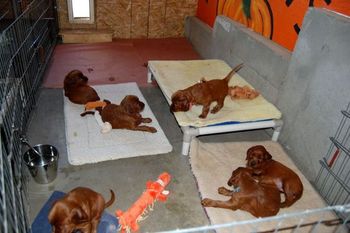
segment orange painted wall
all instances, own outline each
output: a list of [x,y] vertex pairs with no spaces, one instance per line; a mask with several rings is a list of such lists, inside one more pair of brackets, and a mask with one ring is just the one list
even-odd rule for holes
[[311,7],[325,8],[350,16],[350,0],[198,0],[197,17],[209,25],[212,26],[217,15],[224,15],[231,18],[236,21],[243,24],[288,49],[293,51],[298,35],[299,31],[302,25],[303,18],[308,8]]

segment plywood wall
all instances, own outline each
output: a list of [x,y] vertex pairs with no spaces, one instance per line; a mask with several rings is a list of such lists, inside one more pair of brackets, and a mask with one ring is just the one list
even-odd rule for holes
[[67,0],[57,0],[58,8],[59,24],[60,30],[71,29],[108,29],[113,31],[113,38],[155,38],[182,37],[184,34],[184,21],[186,16],[192,16],[196,14],[198,0],[95,0],[95,24],[73,24],[69,23],[68,17]]

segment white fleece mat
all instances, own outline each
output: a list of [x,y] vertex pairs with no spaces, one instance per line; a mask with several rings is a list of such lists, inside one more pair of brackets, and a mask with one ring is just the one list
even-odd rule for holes
[[68,160],[71,165],[79,165],[117,159],[140,156],[168,153],[172,151],[172,147],[139,89],[136,83],[122,83],[124,84],[104,85],[97,85],[92,87],[97,91],[101,99],[107,99],[114,103],[119,104],[126,95],[137,95],[141,101],[145,103],[145,108],[141,113],[143,117],[148,117],[152,119],[151,123],[145,124],[157,128],[157,133],[152,133],[122,129],[114,129],[110,132],[106,134],[102,134],[98,125],[93,115],[87,115],[81,118],[80,113],[84,112],[84,106],[71,103],[68,98],[64,96],[64,109],[66,133]]
[[[207,198],[226,201],[230,198],[217,193],[218,187],[224,186],[230,189],[227,185],[227,182],[231,176],[233,170],[241,166],[245,166],[246,151],[251,147],[255,145],[264,145],[274,159],[282,163],[290,168],[297,173],[303,183],[304,189],[302,197],[290,207],[281,209],[277,215],[278,216],[285,214],[299,213],[303,211],[326,207],[326,204],[318,193],[285,152],[279,143],[271,141],[251,142],[235,142],[213,143],[203,143],[196,138],[192,140],[190,155],[190,162],[192,170],[197,182],[201,198]],[[261,232],[275,229],[279,221],[263,222],[259,224],[249,221],[258,219],[249,213],[241,210],[234,211],[220,208],[204,207],[212,225],[237,222],[237,226],[233,228],[221,228],[215,232],[237,232],[241,233],[250,232]],[[330,212],[315,214],[312,216],[297,216],[293,218],[284,219],[279,225],[280,229],[302,224],[311,223],[320,220],[328,220],[338,218]],[[322,224],[314,232],[333,232],[334,228],[325,226]],[[300,228],[297,232],[310,232],[310,226]],[[304,218],[304,222],[300,222],[300,217]],[[292,232],[292,228],[285,232]],[[283,194],[281,197],[284,200]]]

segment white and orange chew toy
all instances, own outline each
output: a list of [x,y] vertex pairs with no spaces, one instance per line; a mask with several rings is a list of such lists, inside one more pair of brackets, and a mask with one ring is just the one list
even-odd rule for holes
[[97,123],[100,127],[101,129],[101,133],[105,134],[106,133],[110,132],[112,129],[112,125],[108,122],[103,122],[99,111],[96,110],[96,108],[100,107],[103,109],[107,104],[107,102],[105,101],[92,101],[94,102],[89,102],[85,104],[85,112],[93,110],[95,111],[94,114],[95,119]]
[[171,177],[168,173],[164,172],[159,176],[157,181],[147,181],[145,190],[139,198],[127,211],[123,212],[120,210],[116,210],[116,215],[118,219],[120,227],[119,226],[121,232],[134,232],[139,230],[138,222],[144,219],[148,209],[153,211],[153,206],[155,201],[159,200],[161,201],[165,201],[169,195],[169,191],[164,189],[170,181]]

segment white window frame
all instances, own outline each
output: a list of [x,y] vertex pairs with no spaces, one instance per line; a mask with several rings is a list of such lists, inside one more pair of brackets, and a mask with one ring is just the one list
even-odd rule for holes
[[94,13],[94,0],[89,0],[90,12],[90,17],[84,18],[74,18],[73,15],[73,8],[72,1],[74,0],[67,0],[68,10],[69,22],[71,23],[88,24],[93,24],[95,20]]

